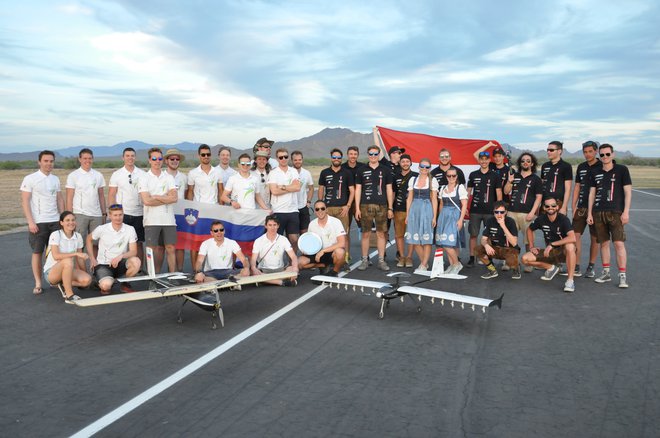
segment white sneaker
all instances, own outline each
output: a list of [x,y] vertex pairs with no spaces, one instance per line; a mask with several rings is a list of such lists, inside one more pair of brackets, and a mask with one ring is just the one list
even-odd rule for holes
[[626,279],[626,274],[624,273],[620,273],[619,276],[619,283],[618,287],[621,288],[628,288],[629,286]]

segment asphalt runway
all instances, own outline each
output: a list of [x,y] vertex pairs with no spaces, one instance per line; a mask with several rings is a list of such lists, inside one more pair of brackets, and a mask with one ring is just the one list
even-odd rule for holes
[[[574,294],[562,293],[564,276],[544,283],[538,270],[514,282],[506,272],[491,281],[478,278],[484,268],[465,269],[468,280],[433,282],[428,287],[493,299],[505,292],[503,307],[482,313],[423,302],[420,314],[412,301],[393,301],[383,320],[377,319],[380,303],[376,298],[351,291],[318,288],[308,279],[314,272],[304,272],[297,288],[260,287],[222,294],[226,327],[211,331],[209,314],[188,304],[182,325],[175,322],[181,299],[156,300],[88,308],[65,305],[55,289],[33,297],[26,233],[0,235],[0,251],[4,308],[1,324],[0,436],[21,437],[87,435],[97,431],[97,436],[283,436],[432,437],[445,436],[530,437],[653,437],[660,436],[660,328],[658,322],[660,273],[655,264],[660,240],[660,190],[635,191],[627,237],[629,290],[618,290],[616,281],[602,285],[578,277]],[[347,277],[383,280],[383,273],[372,267],[366,272],[353,271]],[[387,249],[391,266],[396,251]]]

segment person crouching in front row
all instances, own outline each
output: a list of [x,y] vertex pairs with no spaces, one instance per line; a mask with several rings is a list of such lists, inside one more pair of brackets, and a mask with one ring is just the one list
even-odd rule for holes
[[[212,222],[210,232],[213,237],[202,242],[197,257],[195,265],[195,281],[199,283],[225,279],[233,275],[240,277],[247,277],[250,275],[248,262],[237,242],[231,239],[224,237],[225,231],[225,227],[221,221],[216,220]],[[242,263],[243,268],[239,270],[234,268],[234,257]]]

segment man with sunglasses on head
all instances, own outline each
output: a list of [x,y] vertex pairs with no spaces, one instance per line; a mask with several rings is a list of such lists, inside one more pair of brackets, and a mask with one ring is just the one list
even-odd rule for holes
[[[513,219],[519,231],[522,232],[526,250],[529,251],[530,247],[527,237],[527,230],[530,224],[534,219],[542,202],[542,194],[543,190],[541,178],[536,174],[537,166],[537,159],[531,152],[524,152],[518,157],[517,164],[518,171],[513,174],[509,173],[505,184],[503,188],[503,193],[509,196],[510,204],[507,215]],[[524,271],[528,273],[533,271],[532,266],[525,266]]]
[[494,203],[493,216],[486,220],[480,246],[476,246],[475,251],[478,258],[483,262],[488,271],[481,278],[486,279],[490,279],[498,277],[498,273],[496,268],[492,262],[493,259],[500,259],[505,261],[512,271],[512,279],[521,279],[521,274],[519,264],[519,259],[520,248],[518,245],[518,231],[515,222],[512,218],[507,216],[507,210],[505,201],[498,201]]
[[465,176],[462,170],[451,163],[451,155],[448,149],[444,148],[439,151],[439,165],[431,171],[431,175],[438,181],[439,187],[447,186],[447,179],[445,175],[448,170],[452,168],[456,169],[458,181],[457,183],[465,185],[466,181]]
[[625,245],[625,232],[624,227],[629,221],[629,215],[632,193],[632,182],[628,168],[623,165],[614,163],[614,151],[612,145],[606,143],[599,146],[599,153],[602,164],[601,168],[592,170],[590,174],[590,186],[587,223],[595,225],[597,240],[600,245],[603,273],[594,280],[598,283],[603,283],[611,281],[610,270],[610,239],[613,242],[619,271],[619,288],[628,288],[626,275],[627,255]]
[[547,153],[549,160],[542,165],[541,170],[541,177],[543,184],[543,198],[552,197],[558,200],[558,204],[560,208],[559,213],[566,215],[571,194],[571,188],[573,176],[571,165],[562,159],[563,145],[560,141],[552,141],[548,144]]
[[240,155],[238,160],[239,172],[229,177],[221,198],[223,203],[231,206],[236,209],[246,208],[249,209],[256,209],[258,204],[260,208],[268,211],[269,209],[256,189],[259,183],[258,177],[251,173],[250,168],[252,164],[249,154],[245,153]]
[[[529,226],[527,233],[530,249],[522,258],[522,263],[529,266],[545,269],[545,273],[540,280],[551,281],[559,271],[558,263],[566,263],[568,278],[564,286],[564,292],[571,293],[575,291],[574,274],[576,260],[575,247],[575,235],[570,221],[567,216],[558,212],[558,200],[552,197],[544,198],[543,205],[544,212],[539,215]],[[545,249],[536,247],[534,241],[534,230],[542,230],[546,246]]]
[[[343,153],[340,149],[335,148],[330,152],[331,166],[322,170],[319,177],[318,184],[318,199],[324,201],[327,207],[327,211],[328,215],[339,219],[348,236],[350,229],[350,211],[354,201],[355,189],[354,184],[353,173],[342,166]],[[349,249],[347,237],[345,249],[348,260]]]
[[[166,152],[164,159],[166,166],[166,172],[173,177],[177,194],[178,200],[184,199],[187,192],[187,176],[185,173],[178,170],[181,163],[185,160],[185,156],[176,148],[169,148]],[[177,243],[175,252],[176,262],[176,269],[178,272],[183,271],[184,260],[185,256],[184,249],[184,245]]]
[[338,219],[327,214],[327,207],[324,201],[318,200],[314,203],[314,208],[317,218],[311,221],[309,225],[309,231],[322,238],[322,248],[318,253],[313,256],[308,256],[304,255],[299,257],[298,264],[302,269],[321,268],[324,275],[337,276],[345,263],[345,237],[346,233],[342,224]]
[[594,267],[598,253],[599,246],[597,240],[595,226],[587,223],[589,194],[590,188],[590,175],[592,171],[602,168],[602,163],[598,158],[598,151],[599,143],[592,141],[588,141],[582,144],[582,150],[585,161],[578,165],[575,176],[575,183],[573,191],[572,204],[573,217],[572,224],[576,237],[576,255],[577,259],[575,271],[575,276],[581,276],[580,264],[582,249],[581,238],[588,224],[589,228],[590,240],[589,253],[589,262],[585,274],[586,279],[595,277]]
[[277,168],[273,169],[268,175],[267,182],[271,195],[271,200],[272,212],[277,216],[280,221],[279,233],[287,236],[295,251],[297,251],[297,243],[300,229],[298,204],[296,195],[301,189],[301,182],[297,171],[293,168],[288,166],[289,156],[288,150],[284,148],[279,148],[276,152],[276,156],[279,163]]
[[[198,256],[194,266],[194,280],[198,283],[209,282],[228,278],[229,276],[236,275],[240,277],[248,277],[250,274],[248,261],[237,242],[231,239],[225,237],[225,227],[221,221],[216,220],[211,223],[210,233],[212,237],[204,241],[200,246]],[[244,268],[240,269],[235,268],[235,258],[239,260]]]
[[155,271],[160,272],[165,251],[169,272],[176,272],[176,260],[175,247],[177,239],[176,222],[174,212],[174,205],[178,199],[174,178],[168,172],[162,172],[163,156],[161,148],[154,147],[148,150],[150,169],[138,182],[138,188],[144,207],[145,244],[154,251]]
[[136,153],[133,148],[128,147],[123,150],[122,159],[124,166],[112,173],[109,183],[108,198],[109,205],[121,204],[123,208],[123,223],[133,227],[137,235],[137,255],[142,265],[144,258],[143,243],[145,239],[144,235],[143,216],[143,207],[141,199],[137,189],[139,179],[147,173],[135,166]]
[[362,260],[358,270],[366,270],[369,265],[368,254],[372,225],[375,223],[377,237],[378,267],[385,272],[391,270],[384,259],[388,228],[388,219],[394,218],[393,210],[394,196],[392,188],[393,176],[389,168],[380,164],[378,160],[380,153],[380,147],[373,145],[368,148],[369,163],[357,173],[355,198],[356,202],[356,218],[360,224],[362,232],[361,250]]

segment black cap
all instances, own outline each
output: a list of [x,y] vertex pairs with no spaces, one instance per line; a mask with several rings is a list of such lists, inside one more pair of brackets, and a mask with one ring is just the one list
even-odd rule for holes
[[388,154],[391,154],[395,152],[398,152],[402,154],[405,152],[405,149],[398,146],[393,146],[388,150]]

